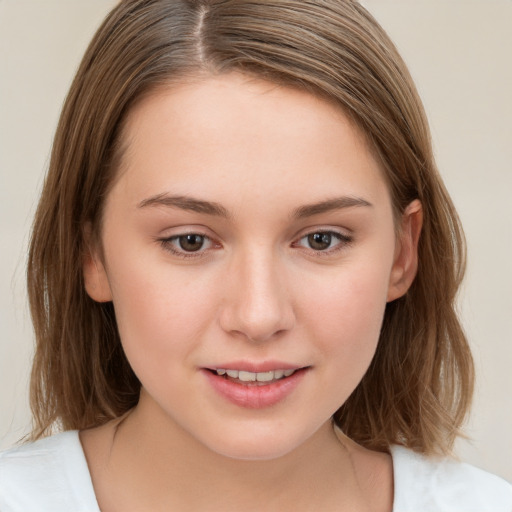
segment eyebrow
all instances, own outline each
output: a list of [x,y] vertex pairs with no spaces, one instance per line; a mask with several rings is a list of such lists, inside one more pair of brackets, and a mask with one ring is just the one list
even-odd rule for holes
[[213,202],[196,199],[188,196],[175,195],[173,196],[164,193],[142,200],[137,207],[144,208],[151,206],[160,206],[176,208],[192,211],[199,213],[227,218],[230,216],[228,211],[220,204]]
[[[143,200],[138,205],[139,209],[153,206],[161,206],[175,208],[192,211],[199,213],[227,218],[231,217],[228,210],[218,203],[202,200],[187,196],[177,195],[170,195],[162,193]],[[373,205],[364,199],[352,196],[342,196],[299,207],[292,212],[292,218],[301,219],[327,212],[348,208],[357,207],[372,207]]]
[[336,198],[328,199],[320,202],[302,206],[294,210],[292,216],[297,219],[301,219],[320,214],[328,212],[347,208],[358,207],[371,207],[374,205],[362,198],[351,196],[343,196]]

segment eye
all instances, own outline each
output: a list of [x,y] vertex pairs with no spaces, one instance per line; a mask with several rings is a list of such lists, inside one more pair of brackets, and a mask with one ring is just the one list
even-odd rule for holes
[[300,239],[299,240],[296,245],[310,249],[316,252],[331,252],[329,251],[340,249],[351,242],[352,238],[339,232],[331,231],[318,231],[307,234]]
[[189,257],[200,256],[210,249],[214,247],[214,242],[206,235],[198,233],[186,233],[184,234],[176,235],[171,237],[159,240],[164,249],[179,257]]
[[176,242],[179,247],[186,252],[196,252],[203,248],[205,244],[206,238],[205,236],[197,234],[186,234],[188,235],[183,235],[176,237]]

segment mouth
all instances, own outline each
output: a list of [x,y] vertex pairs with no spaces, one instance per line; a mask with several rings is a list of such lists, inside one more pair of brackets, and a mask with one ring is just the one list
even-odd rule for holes
[[268,362],[260,364],[240,363],[233,363],[227,367],[218,367],[202,368],[203,372],[212,388],[222,397],[235,405],[250,409],[261,409],[277,405],[291,395],[304,379],[311,366],[294,366],[283,363],[272,363]]
[[295,373],[305,368],[287,369],[279,369],[262,372],[254,372],[243,370],[217,368],[215,369],[209,369],[209,371],[218,376],[230,381],[249,386],[265,386],[282,380],[292,376]]

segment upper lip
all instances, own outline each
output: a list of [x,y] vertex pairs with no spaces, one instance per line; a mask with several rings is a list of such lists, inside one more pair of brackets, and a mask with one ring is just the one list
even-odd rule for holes
[[260,362],[242,361],[232,361],[230,362],[218,364],[206,367],[208,369],[214,371],[218,369],[231,370],[237,370],[255,373],[260,373],[278,370],[297,370],[305,367],[306,366],[277,361],[264,361]]

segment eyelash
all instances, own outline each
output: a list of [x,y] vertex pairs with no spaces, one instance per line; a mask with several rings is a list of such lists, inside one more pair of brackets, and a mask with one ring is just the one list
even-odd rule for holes
[[311,248],[312,247],[306,248],[313,252],[316,257],[327,257],[336,253],[342,250],[348,246],[353,242],[353,237],[337,231],[320,229],[318,230],[309,232],[301,237],[298,241],[293,244],[294,247],[301,246],[300,242],[307,239],[312,236],[316,235],[327,236],[331,237],[330,243],[337,239],[337,242],[334,246],[323,249],[316,250]]
[[[185,259],[190,258],[199,258],[204,257],[206,252],[212,247],[216,246],[220,247],[220,244],[214,242],[210,237],[203,233],[199,232],[191,232],[189,233],[183,233],[166,238],[157,239],[164,249],[177,257]],[[312,231],[300,237],[297,241],[292,244],[292,247],[303,247],[311,251],[315,256],[324,257],[334,254],[348,246],[353,242],[353,237],[333,230],[320,230]],[[316,250],[310,247],[308,249],[299,243],[314,235],[329,235],[331,244],[334,238],[338,242],[332,247]],[[212,246],[206,249],[201,248],[196,251],[187,251],[182,248],[177,249],[175,244],[179,244],[180,239],[189,236],[197,236],[202,238],[203,242],[207,242]]]
[[180,239],[189,236],[196,236],[201,237],[203,241],[207,241],[213,246],[221,244],[216,244],[210,237],[203,233],[199,232],[191,232],[189,233],[183,233],[166,238],[158,239],[164,249],[165,250],[178,257],[183,259],[190,258],[197,258],[204,257],[207,249],[203,251],[203,247],[196,251],[191,251],[179,250],[175,248],[175,243],[178,244]]

